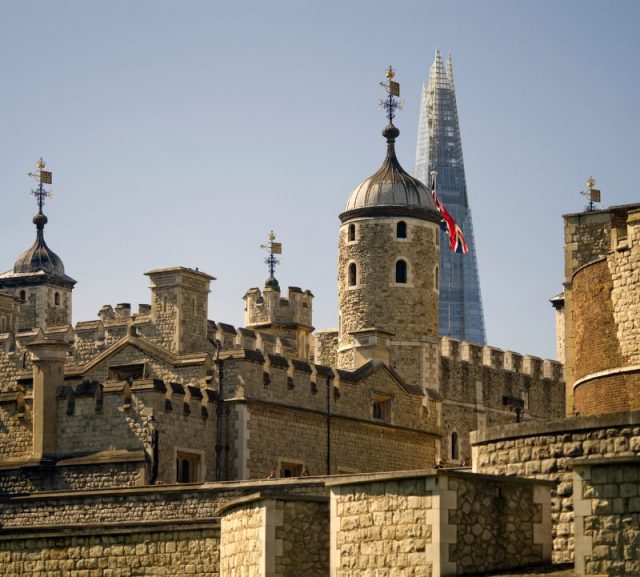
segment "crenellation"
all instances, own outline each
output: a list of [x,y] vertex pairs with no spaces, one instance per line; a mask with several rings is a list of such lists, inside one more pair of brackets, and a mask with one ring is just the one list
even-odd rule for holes
[[493,368],[500,369],[504,368],[504,351],[498,348],[485,345],[482,349],[482,361],[485,366]]
[[459,346],[460,356],[461,360],[466,361],[474,365],[481,365],[483,356],[483,347],[480,345],[474,343],[470,343],[466,341],[460,341]]
[[519,373],[523,372],[523,355],[512,351],[505,351],[504,358],[504,366],[505,370],[514,371],[512,372]]
[[542,378],[542,370],[543,360],[538,357],[527,355],[523,356],[523,373],[531,376],[536,379]]
[[257,350],[257,335],[253,330],[247,329],[243,327],[239,327],[237,331],[236,344],[236,348],[244,349],[249,350]]

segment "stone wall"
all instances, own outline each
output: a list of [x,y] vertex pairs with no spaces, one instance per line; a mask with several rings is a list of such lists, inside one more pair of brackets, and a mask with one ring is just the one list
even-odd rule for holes
[[557,563],[572,562],[575,543],[572,461],[577,458],[597,459],[640,454],[640,411],[594,417],[575,417],[537,423],[533,422],[510,425],[472,433],[473,468],[476,472],[500,475],[513,475],[554,481],[556,486],[552,493],[553,549],[553,561]]
[[93,457],[93,462],[89,459],[71,459],[59,462],[55,466],[43,467],[28,466],[9,468],[0,471],[0,494],[12,495],[45,491],[118,488],[135,487],[145,483],[145,463],[143,454],[123,455],[118,453]]
[[325,329],[314,333],[315,344],[314,355],[314,363],[321,364],[327,366],[337,366],[338,331],[337,329]]
[[636,576],[640,574],[640,457],[620,457],[596,460],[578,460],[574,462],[574,500],[576,535],[575,563],[577,575],[615,575]]
[[[443,337],[441,341],[440,378],[436,388],[443,399],[443,435],[441,455],[447,462],[457,464],[471,458],[469,435],[471,431],[513,423],[518,419],[514,404],[518,402],[522,405],[520,419],[526,421],[564,417],[565,388],[562,364],[539,358]],[[455,432],[458,442],[458,458],[452,458],[452,436]]]
[[123,526],[106,529],[102,527],[85,527],[75,530],[68,528],[50,528],[46,531],[25,531],[18,535],[0,535],[0,568],[4,577],[35,577],[61,575],[76,577],[97,575],[107,577],[129,577],[133,575],[155,577],[162,575],[192,575],[196,577],[219,577],[219,528],[217,523],[197,524],[167,524],[144,526]]
[[329,524],[328,499],[324,497],[269,496],[258,493],[230,503],[221,510],[221,536],[220,557],[221,577],[326,577],[329,567]]
[[[163,486],[120,489],[44,493],[3,498],[0,507],[0,575],[38,577],[42,575],[67,575],[78,577],[98,574],[104,577],[128,577],[132,575],[189,575],[218,577],[220,532],[217,518],[226,505],[256,491],[288,493],[287,499],[272,508],[277,514],[268,525],[274,536],[269,545],[280,542],[280,548],[273,547],[268,551],[283,577],[298,575],[323,576],[327,573],[328,551],[328,517],[324,482],[318,478],[244,483],[207,484],[198,486]],[[287,503],[298,501],[301,505],[292,507]],[[261,524],[261,539],[267,527]],[[239,572],[243,565],[235,565]]]
[[384,574],[412,575],[418,577],[473,574],[544,562],[550,558],[551,547],[550,488],[549,484],[442,470],[430,472],[401,472],[331,480],[327,483],[331,490],[331,577],[371,577]]
[[252,577],[258,577],[264,573],[261,569],[261,561],[265,556],[265,543],[262,538],[262,532],[265,527],[265,511],[261,508],[257,507],[252,503],[236,507],[231,511],[226,512],[221,522],[220,560],[221,576]]
[[22,405],[23,409],[21,410],[18,404],[17,395],[6,394],[5,397],[8,397],[5,402],[0,401],[0,447],[2,447],[2,457],[5,459],[9,458],[24,457],[30,455],[32,451],[32,404],[30,400]]

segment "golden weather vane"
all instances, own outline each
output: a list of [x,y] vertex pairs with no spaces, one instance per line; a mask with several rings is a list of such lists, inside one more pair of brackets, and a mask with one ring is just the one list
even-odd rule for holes
[[601,203],[601,191],[595,188],[595,179],[591,176],[587,181],[587,191],[581,191],[580,194],[589,198],[589,203],[587,206],[587,211],[595,211],[595,203]]
[[265,260],[265,262],[268,266],[270,275],[267,284],[270,285],[278,285],[277,281],[275,278],[275,268],[281,261],[274,256],[277,254],[282,254],[282,243],[275,241],[276,237],[272,229],[268,236],[268,242],[259,246],[268,251],[268,256]]
[[28,176],[32,177],[39,183],[36,189],[31,191],[31,194],[35,197],[38,204],[39,213],[42,213],[45,199],[53,196],[52,191],[44,188],[44,184],[52,184],[52,172],[44,170],[46,164],[41,156],[36,165],[37,171],[28,173]]
[[388,97],[380,100],[380,107],[386,111],[389,122],[391,125],[397,109],[402,110],[403,106],[403,102],[399,99],[400,93],[400,84],[392,79],[395,77],[395,71],[391,65],[387,68],[385,75],[388,81],[378,83],[387,91]]

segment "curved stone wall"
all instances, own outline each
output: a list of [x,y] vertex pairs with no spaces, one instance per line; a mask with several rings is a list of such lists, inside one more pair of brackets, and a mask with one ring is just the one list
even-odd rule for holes
[[614,265],[616,258],[612,257],[592,262],[577,270],[573,278],[573,311],[575,358],[574,409],[578,415],[589,415],[618,412],[640,408],[640,367],[634,367],[623,353],[619,338],[626,330],[617,310],[613,290],[618,283],[620,274]]

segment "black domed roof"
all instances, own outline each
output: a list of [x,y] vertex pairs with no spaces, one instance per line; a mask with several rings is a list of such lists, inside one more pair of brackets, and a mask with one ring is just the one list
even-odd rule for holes
[[44,240],[43,230],[44,226],[47,222],[47,218],[43,213],[38,213],[33,220],[37,228],[37,237],[32,247],[19,256],[14,265],[14,273],[32,273],[43,272],[57,276],[64,277],[65,275],[64,266],[62,260],[49,248]]
[[410,175],[402,168],[396,156],[394,144],[399,132],[393,124],[389,124],[382,132],[387,141],[387,153],[381,167],[372,176],[365,180],[354,189],[341,216],[343,220],[350,215],[372,212],[391,211],[409,214],[413,212],[421,214],[429,220],[440,221],[435,204],[429,189],[422,182]]

